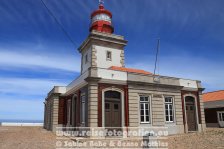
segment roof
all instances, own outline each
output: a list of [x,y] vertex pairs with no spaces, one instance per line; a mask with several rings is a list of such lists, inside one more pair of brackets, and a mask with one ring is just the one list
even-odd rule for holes
[[129,68],[123,67],[112,66],[108,69],[119,71],[129,72],[143,74],[145,74],[148,75],[153,73],[144,70],[138,69]]
[[216,91],[205,93],[204,93],[202,97],[204,102],[215,101],[220,100],[224,100],[224,90],[218,90],[220,91]]

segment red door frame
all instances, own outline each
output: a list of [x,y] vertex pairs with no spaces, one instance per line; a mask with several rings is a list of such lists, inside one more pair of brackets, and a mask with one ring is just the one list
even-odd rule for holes
[[98,127],[102,127],[102,95],[103,97],[102,92],[102,90],[106,88],[113,87],[117,88],[123,91],[124,93],[124,99],[125,101],[124,100],[125,113],[124,111],[125,115],[125,126],[128,127],[129,125],[129,114],[128,99],[128,86],[126,85],[121,85],[107,84],[99,83],[98,86]]

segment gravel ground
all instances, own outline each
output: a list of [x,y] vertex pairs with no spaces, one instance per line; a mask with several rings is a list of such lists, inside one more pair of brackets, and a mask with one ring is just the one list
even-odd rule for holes
[[54,134],[49,131],[42,129],[42,127],[0,127],[0,149],[55,149],[55,142],[56,138]]
[[[56,140],[56,136],[51,132],[45,130],[40,127],[0,127],[0,149],[55,149]],[[198,133],[193,133],[178,135],[169,136],[168,142],[169,144],[169,149],[216,149],[214,148],[220,149],[224,149],[224,127],[223,129],[219,128],[212,128],[214,129],[209,128],[206,132]]]
[[179,135],[169,136],[169,149],[224,149],[224,128],[206,128],[208,129],[204,132],[200,133],[192,133]]

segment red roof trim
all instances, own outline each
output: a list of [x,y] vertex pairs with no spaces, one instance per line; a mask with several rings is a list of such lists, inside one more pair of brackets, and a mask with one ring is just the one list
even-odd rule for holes
[[129,68],[123,67],[112,66],[108,69],[114,70],[128,72],[136,73],[150,75],[148,74],[152,74],[153,73],[144,70],[138,69]]

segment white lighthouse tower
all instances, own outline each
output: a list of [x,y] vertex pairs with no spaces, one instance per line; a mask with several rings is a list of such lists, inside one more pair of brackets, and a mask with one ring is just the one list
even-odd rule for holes
[[100,2],[99,7],[98,9],[91,13],[91,24],[89,29],[90,33],[88,37],[87,38],[78,49],[82,56],[81,72],[82,74],[87,71],[90,67],[93,68],[100,68],[107,69],[113,66],[119,67],[123,67],[125,66],[124,61],[124,47],[126,46],[127,42],[124,38],[124,37],[117,35],[113,34],[114,30],[114,28],[112,25],[112,13],[104,8],[104,6],[102,2]]

